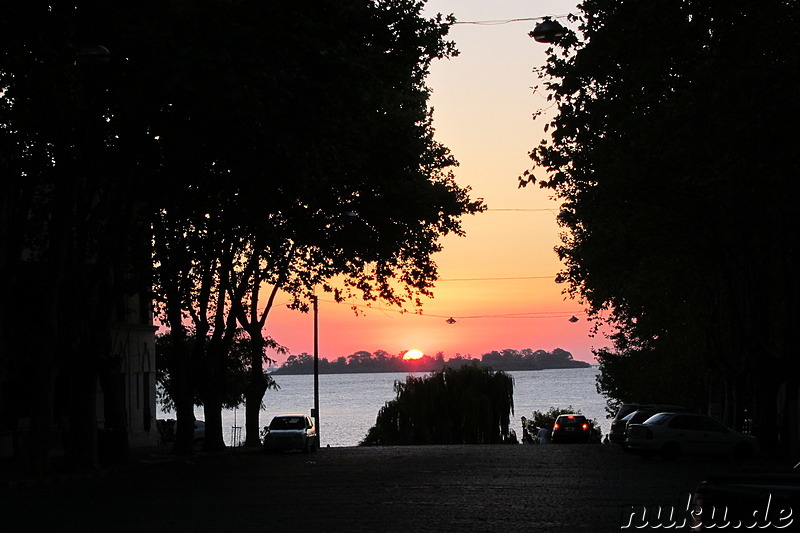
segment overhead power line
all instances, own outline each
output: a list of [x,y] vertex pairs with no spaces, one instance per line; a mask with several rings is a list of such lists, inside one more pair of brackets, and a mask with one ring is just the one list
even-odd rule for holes
[[507,277],[495,277],[473,278],[444,278],[437,280],[441,282],[462,281],[490,281],[513,280],[545,279],[555,279],[555,275],[551,276],[529,276]]
[[565,18],[570,15],[551,15],[549,16],[545,16],[509,19],[492,20],[472,21],[457,21],[452,24],[455,25],[501,25],[515,22],[532,21],[538,21],[547,18],[554,19]]
[[[571,323],[578,320],[575,316],[576,312],[558,311],[524,312],[518,313],[502,313],[478,315],[446,315],[422,313],[414,313],[397,309],[381,307],[377,308],[372,306],[361,304],[347,303],[351,307],[366,309],[370,309],[374,311],[388,312],[399,315],[415,316],[421,318],[427,318],[446,319],[447,324],[455,324],[457,320],[472,319],[560,319],[569,318]],[[318,301],[336,304],[340,303],[333,300],[320,300]]]
[[497,212],[550,212],[555,214],[559,208],[487,208],[486,211]]

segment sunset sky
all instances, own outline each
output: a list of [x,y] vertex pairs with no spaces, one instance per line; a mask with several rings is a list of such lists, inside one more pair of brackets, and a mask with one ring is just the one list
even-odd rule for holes
[[[606,345],[603,338],[592,338],[582,304],[566,299],[554,278],[561,267],[553,249],[559,242],[555,213],[559,211],[549,192],[533,186],[518,190],[517,176],[531,166],[527,154],[544,136],[545,119],[532,120],[533,112],[549,106],[544,94],[532,90],[539,82],[533,69],[544,64],[546,47],[527,36],[537,21],[523,21],[500,24],[456,24],[449,35],[458,44],[459,57],[434,63],[428,83],[433,90],[434,123],[438,140],[450,148],[460,165],[455,171],[458,184],[472,187],[472,196],[485,199],[489,211],[463,220],[467,237],[448,237],[444,242],[444,251],[435,257],[441,278],[435,289],[435,298],[425,302],[421,315],[403,314],[384,306],[363,307],[357,317],[347,304],[337,304],[323,295],[320,299],[320,356],[332,359],[359,351],[385,350],[393,355],[413,348],[431,356],[442,350],[447,358],[458,354],[476,357],[491,350],[531,348],[549,350],[562,347],[577,359],[593,362],[591,348]],[[490,21],[565,15],[576,10],[577,1],[465,0],[429,0],[426,13],[454,13],[459,22]],[[313,317],[278,306],[267,321],[267,333],[294,353],[313,352]],[[457,320],[453,325],[445,322],[450,316]],[[572,315],[581,320],[570,323]]]

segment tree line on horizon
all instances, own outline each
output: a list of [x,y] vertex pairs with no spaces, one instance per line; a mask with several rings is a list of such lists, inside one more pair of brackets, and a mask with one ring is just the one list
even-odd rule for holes
[[[485,366],[497,370],[509,371],[518,370],[533,370],[567,368],[583,368],[592,366],[588,363],[574,360],[570,352],[557,348],[550,352],[526,348],[521,350],[507,349],[485,353],[480,358],[458,355],[446,359],[442,351],[433,356],[425,355],[417,359],[404,359],[405,351],[394,356],[383,350],[373,352],[359,351],[347,356],[341,356],[332,361],[320,356],[318,362],[318,372],[322,374],[383,372],[425,372],[438,371],[445,367],[457,368],[465,364]],[[307,353],[289,355],[283,364],[271,372],[272,375],[291,374],[310,374],[314,372],[314,356]]]

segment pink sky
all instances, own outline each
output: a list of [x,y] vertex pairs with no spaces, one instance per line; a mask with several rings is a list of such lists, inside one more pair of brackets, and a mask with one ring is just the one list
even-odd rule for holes
[[[555,218],[559,205],[549,198],[550,193],[535,187],[517,189],[517,177],[531,165],[527,154],[544,136],[542,119],[532,121],[532,113],[549,105],[544,96],[532,91],[538,80],[532,69],[545,63],[545,48],[526,35],[537,22],[532,21],[490,25],[455,25],[450,33],[462,54],[453,60],[435,62],[429,80],[437,139],[450,148],[461,165],[454,170],[460,186],[471,185],[474,197],[483,197],[490,211],[465,219],[466,238],[447,237],[443,251],[435,257],[441,275],[433,299],[425,302],[422,315],[404,314],[382,307],[363,308],[359,317],[348,306],[320,296],[320,356],[330,360],[362,350],[372,352],[383,349],[392,354],[416,348],[431,356],[440,351],[449,356],[472,354],[475,358],[491,350],[531,348],[549,350],[559,347],[572,353],[576,359],[594,362],[590,349],[606,345],[604,338],[592,338],[581,303],[567,299],[553,279],[561,267],[553,249],[559,242],[559,230]],[[575,1],[472,0],[429,0],[427,13],[454,13],[459,21],[492,21],[575,13]],[[311,315],[293,312],[280,305],[269,318],[266,332],[294,353],[313,353],[313,323]],[[454,316],[456,324],[444,322]],[[581,319],[570,323],[571,315]]]

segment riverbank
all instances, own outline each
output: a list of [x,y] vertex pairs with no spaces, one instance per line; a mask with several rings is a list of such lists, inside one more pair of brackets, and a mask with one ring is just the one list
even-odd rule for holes
[[2,490],[1,509],[7,531],[103,531],[159,532],[339,531],[617,531],[627,505],[685,506],[687,496],[706,475],[743,468],[729,461],[687,457],[674,462],[641,460],[612,445],[557,445],[541,446],[503,445],[495,446],[358,447],[324,448],[313,454],[293,453],[273,455],[243,449],[182,459],[158,452],[141,457],[133,464],[99,476],[75,478]]

